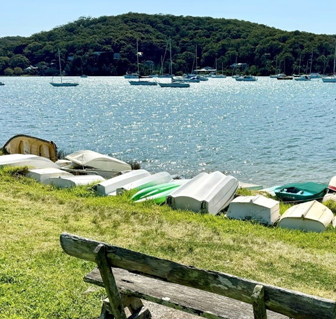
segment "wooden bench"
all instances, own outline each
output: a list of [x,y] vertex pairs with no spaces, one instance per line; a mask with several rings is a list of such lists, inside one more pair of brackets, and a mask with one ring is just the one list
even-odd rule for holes
[[[200,269],[147,255],[119,247],[62,232],[60,239],[61,245],[66,254],[95,263],[99,267],[84,276],[85,281],[105,288],[107,296],[103,304],[100,318],[133,319],[151,318],[150,312],[143,304],[141,300],[145,300],[187,312],[205,318],[248,319],[246,318],[264,319],[268,318],[275,319],[285,318],[306,319],[336,319],[336,305],[334,301],[321,298],[241,278],[224,273]],[[126,313],[125,308],[129,308]],[[125,314],[130,313],[129,317]]]

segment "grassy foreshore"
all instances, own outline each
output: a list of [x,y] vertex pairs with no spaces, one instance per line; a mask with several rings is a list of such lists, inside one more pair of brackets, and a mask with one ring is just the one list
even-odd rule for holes
[[[63,253],[59,243],[59,236],[63,231],[106,242],[156,256],[203,268],[220,271],[282,287],[299,291],[331,299],[336,299],[336,255],[335,251],[336,231],[330,227],[325,233],[308,233],[263,226],[256,223],[230,220],[223,216],[204,215],[185,211],[175,211],[166,206],[158,206],[152,203],[135,204],[130,201],[130,197],[126,194],[116,197],[97,197],[95,193],[84,187],[60,190],[53,187],[40,184],[31,179],[17,175],[13,169],[1,169],[0,174],[0,227],[1,231],[0,260],[0,318],[98,318],[100,310],[100,299],[104,295],[104,291],[95,287],[91,287],[82,280],[84,274],[93,268],[94,264],[71,257]],[[281,204],[282,213],[289,208]]]

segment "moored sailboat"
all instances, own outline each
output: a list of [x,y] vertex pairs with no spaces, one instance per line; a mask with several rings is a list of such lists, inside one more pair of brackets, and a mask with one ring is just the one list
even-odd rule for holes
[[190,84],[183,81],[179,81],[175,79],[174,80],[172,69],[172,62],[171,41],[171,37],[169,40],[169,46],[170,60],[169,75],[170,73],[171,82],[167,83],[159,83],[160,87],[164,87],[179,88],[186,88],[190,87]]
[[58,58],[59,62],[60,82],[54,82],[53,78],[51,83],[50,81],[50,84],[55,87],[70,87],[77,86],[80,84],[76,82],[65,82],[63,81],[61,65],[60,55],[60,51],[58,48]]
[[157,85],[157,82],[155,81],[144,80],[144,78],[148,78],[150,77],[146,77],[140,76],[140,70],[139,59],[139,55],[141,55],[141,52],[138,51],[138,39],[136,43],[137,55],[137,79],[139,80],[131,80],[129,81],[130,85],[152,86]]
[[322,79],[323,82],[330,83],[336,83],[336,76],[335,72],[336,60],[336,43],[335,45],[334,61],[333,70],[333,74],[332,76],[324,77]]

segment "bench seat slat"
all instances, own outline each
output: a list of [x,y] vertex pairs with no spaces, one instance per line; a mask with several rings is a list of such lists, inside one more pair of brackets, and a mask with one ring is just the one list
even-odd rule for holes
[[[193,288],[165,282],[155,279],[131,273],[126,270],[118,268],[113,268],[113,273],[118,287],[122,295],[129,295],[177,309],[206,318],[231,319],[249,319],[253,318],[253,307],[246,303],[222,296]],[[96,268],[84,277],[84,281],[93,284],[104,287],[99,270]],[[288,319],[288,317],[269,311],[267,311],[268,318],[273,319]]]
[[[195,288],[214,293],[248,303],[252,305],[253,301],[252,296],[255,286],[261,283],[231,275],[219,272],[206,270],[184,265],[115,246],[105,243],[106,247],[108,260],[111,266],[125,269],[131,272],[160,279],[165,281]],[[336,307],[335,301],[321,298],[314,296],[269,285],[263,284],[264,290],[264,297],[266,309],[297,319],[314,319],[318,318],[329,319],[335,319]],[[94,250],[101,242],[96,241],[74,235],[63,233],[60,238],[62,249],[71,256],[95,262]]]

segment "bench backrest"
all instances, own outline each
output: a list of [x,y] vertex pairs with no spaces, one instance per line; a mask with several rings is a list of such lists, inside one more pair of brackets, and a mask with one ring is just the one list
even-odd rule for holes
[[214,293],[248,303],[253,304],[253,294],[256,286],[262,285],[264,290],[264,300],[266,308],[273,311],[295,319],[314,319],[318,318],[329,319],[336,319],[336,305],[334,301],[313,296],[273,286],[260,283],[224,273],[206,270],[201,269],[158,258],[130,250],[66,233],[62,233],[60,237],[61,246],[66,253],[72,256],[89,261],[97,262],[95,250],[99,245],[103,245],[106,253],[106,257],[110,266],[124,269],[131,272],[173,283],[195,288]]

